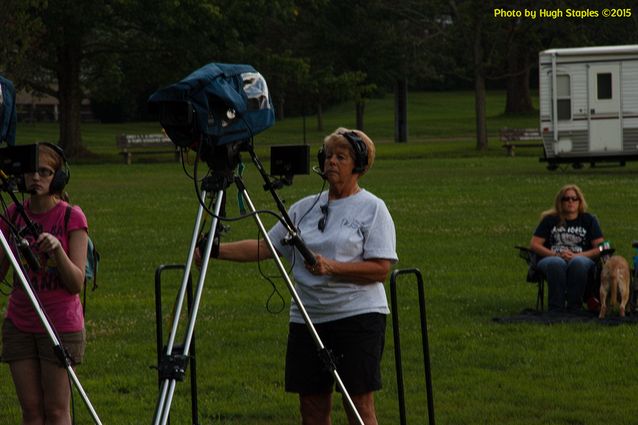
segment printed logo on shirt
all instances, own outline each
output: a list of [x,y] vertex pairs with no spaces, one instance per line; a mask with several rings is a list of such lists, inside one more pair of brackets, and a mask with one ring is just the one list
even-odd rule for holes
[[356,230],[361,228],[364,224],[360,221],[354,218],[344,218],[341,223],[342,228],[343,227],[348,227]]
[[581,226],[571,227],[566,228],[563,226],[559,227],[555,226],[551,232],[551,245],[556,252],[560,252],[564,249],[568,249],[575,253],[579,253],[583,251],[582,245],[585,243],[585,239],[587,234],[587,230]]

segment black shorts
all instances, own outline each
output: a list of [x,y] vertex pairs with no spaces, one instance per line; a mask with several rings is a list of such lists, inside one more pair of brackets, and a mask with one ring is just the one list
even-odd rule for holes
[[[317,331],[325,348],[331,352],[339,375],[349,394],[354,395],[379,390],[381,386],[381,378],[380,365],[385,339],[386,316],[378,313],[370,313],[315,325]],[[316,344],[305,324],[290,323],[286,358],[285,385],[286,391],[304,394],[315,394],[332,392],[334,385],[334,378],[331,371],[320,357]]]

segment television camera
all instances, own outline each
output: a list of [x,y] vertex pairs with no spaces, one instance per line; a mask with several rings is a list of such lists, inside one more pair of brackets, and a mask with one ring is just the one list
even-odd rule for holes
[[254,135],[272,126],[275,120],[273,106],[265,79],[251,65],[211,63],[195,71],[179,82],[159,90],[151,95],[148,102],[150,112],[157,115],[162,126],[175,145],[182,148],[190,148],[197,151],[202,160],[206,161],[213,170],[229,167],[234,168],[236,156],[243,142],[251,140]]

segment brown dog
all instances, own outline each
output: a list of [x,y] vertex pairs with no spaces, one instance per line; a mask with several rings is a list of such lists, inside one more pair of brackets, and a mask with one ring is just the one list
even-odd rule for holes
[[616,305],[620,295],[620,316],[624,317],[627,304],[629,300],[630,292],[630,275],[629,266],[624,257],[620,256],[614,255],[605,262],[601,274],[600,297],[601,306],[600,308],[599,319],[603,319],[607,311],[607,295],[610,291],[610,303],[612,307]]

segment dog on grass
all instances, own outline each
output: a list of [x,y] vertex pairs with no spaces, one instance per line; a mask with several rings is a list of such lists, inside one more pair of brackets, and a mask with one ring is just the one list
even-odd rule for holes
[[605,262],[601,273],[600,296],[600,300],[601,304],[600,308],[599,319],[604,319],[607,312],[607,295],[610,294],[610,306],[616,306],[620,297],[619,313],[621,317],[625,317],[625,312],[630,296],[630,272],[628,263],[623,256],[613,255]]

